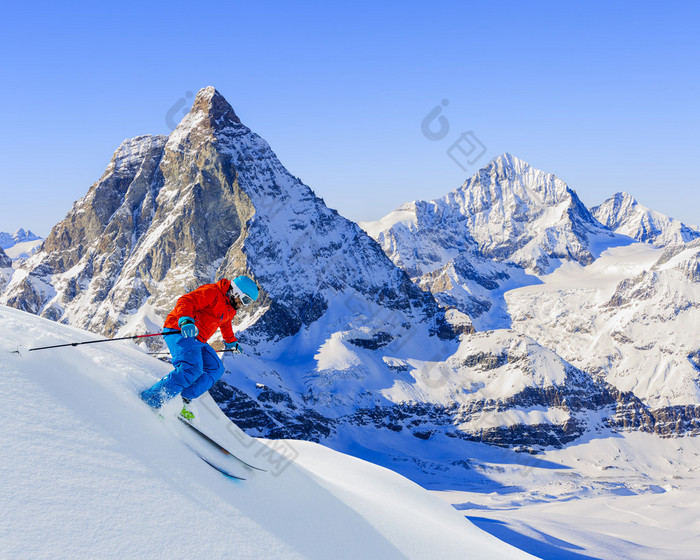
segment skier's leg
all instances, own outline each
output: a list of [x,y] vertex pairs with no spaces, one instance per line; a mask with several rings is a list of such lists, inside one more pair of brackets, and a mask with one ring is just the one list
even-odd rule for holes
[[183,397],[191,400],[200,396],[209,390],[215,382],[219,380],[223,374],[224,370],[223,364],[216,353],[210,345],[204,344],[202,348],[201,353],[203,364],[203,373],[195,380],[193,384],[186,388],[181,393]]
[[164,337],[172,356],[172,363],[174,368],[169,374],[141,393],[141,398],[152,407],[158,407],[171,398],[180,393],[185,388],[191,385],[202,373],[203,369],[202,352],[201,348],[207,345],[192,337],[186,338],[178,334],[174,334]]

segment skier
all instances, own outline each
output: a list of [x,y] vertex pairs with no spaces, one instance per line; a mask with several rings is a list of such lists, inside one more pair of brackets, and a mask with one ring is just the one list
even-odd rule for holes
[[243,306],[248,306],[258,298],[259,291],[255,282],[246,276],[238,276],[232,282],[224,278],[213,284],[206,284],[180,297],[175,307],[167,317],[162,332],[180,332],[163,337],[171,353],[174,370],[140,394],[142,400],[156,409],[180,393],[184,403],[181,415],[190,421],[195,416],[188,407],[190,401],[207,392],[223,374],[224,367],[217,354],[206,341],[220,328],[226,349],[241,354],[241,349],[233,332],[231,322],[237,311]]

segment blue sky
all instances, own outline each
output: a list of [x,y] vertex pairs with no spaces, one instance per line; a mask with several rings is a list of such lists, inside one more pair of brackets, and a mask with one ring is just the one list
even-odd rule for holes
[[[648,206],[692,224],[700,223],[700,182],[697,166],[700,143],[699,3],[693,2],[370,2],[223,2],[198,5],[188,2],[125,2],[116,3],[8,4],[0,21],[0,55],[4,86],[0,90],[3,112],[0,139],[0,232],[26,227],[44,236],[102,174],[116,148],[125,137],[169,133],[168,111],[198,89],[212,84],[230,101],[242,121],[268,141],[285,166],[341,213],[354,220],[377,219],[406,200],[436,198],[453,189],[491,159],[507,151],[566,181],[589,206],[625,189]],[[432,120],[429,130],[445,133],[432,140],[422,133],[422,121],[438,106],[449,130]],[[469,131],[475,151],[455,162],[447,153]]]

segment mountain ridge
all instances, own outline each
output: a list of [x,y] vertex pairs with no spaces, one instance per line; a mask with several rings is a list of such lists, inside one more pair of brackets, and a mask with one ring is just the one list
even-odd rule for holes
[[435,200],[406,203],[380,220],[360,224],[382,247],[395,264],[406,271],[414,282],[433,293],[439,302],[468,314],[479,330],[509,326],[509,318],[501,294],[510,288],[538,281],[536,277],[556,269],[562,262],[573,261],[586,265],[597,259],[601,245],[625,242],[597,221],[569,186],[552,174],[538,170],[511,154],[505,153],[492,161],[457,188]]
[[631,237],[641,242],[650,243],[658,247],[689,242],[700,237],[700,232],[684,223],[641,205],[636,199],[626,192],[618,192],[601,204],[591,209],[592,214],[611,230]]
[[36,241],[42,239],[30,230],[24,230],[23,228],[19,228],[11,234],[6,232],[0,232],[0,249],[7,249],[16,244],[31,241]]

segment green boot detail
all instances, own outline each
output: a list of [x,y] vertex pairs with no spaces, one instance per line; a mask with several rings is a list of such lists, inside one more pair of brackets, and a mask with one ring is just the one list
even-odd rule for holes
[[184,404],[182,410],[180,411],[180,415],[189,421],[192,421],[195,417],[194,413],[192,412],[188,409],[186,404]]

